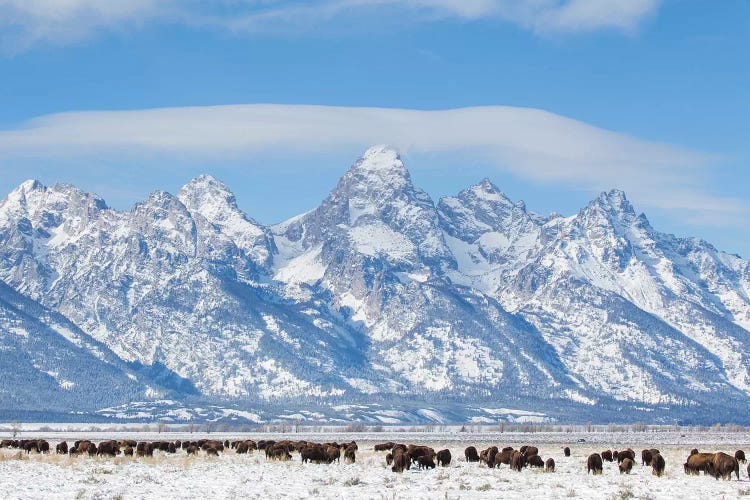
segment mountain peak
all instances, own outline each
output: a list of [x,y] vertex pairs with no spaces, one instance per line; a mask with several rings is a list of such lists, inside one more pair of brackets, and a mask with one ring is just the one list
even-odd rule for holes
[[621,190],[617,189],[613,189],[606,192],[602,192],[592,203],[592,204],[610,211],[631,215],[636,215],[633,207],[627,198],[626,194]]
[[363,154],[354,164],[350,169],[348,173],[353,174],[361,174],[369,177],[374,175],[386,179],[392,176],[405,177],[410,176],[398,152],[393,148],[386,145],[379,145],[368,148]]
[[228,208],[232,210],[237,210],[236,198],[230,189],[223,183],[211,175],[203,174],[187,182],[180,190],[178,194],[178,198],[186,207],[192,211],[197,210],[203,212],[218,212]]

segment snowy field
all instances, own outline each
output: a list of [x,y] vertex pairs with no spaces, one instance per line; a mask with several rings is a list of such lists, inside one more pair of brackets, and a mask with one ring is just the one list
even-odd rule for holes
[[[733,454],[738,448],[750,453],[750,434],[709,432],[609,433],[433,433],[243,434],[211,434],[108,432],[104,433],[25,431],[20,438],[45,438],[53,446],[61,440],[73,441],[77,439],[195,440],[205,437],[213,439],[283,439],[325,441],[357,441],[359,447],[356,464],[313,465],[301,463],[297,453],[291,462],[268,462],[262,452],[241,456],[230,450],[219,457],[189,457],[182,451],[173,456],[157,452],[153,458],[98,458],[27,454],[13,449],[0,449],[0,495],[4,498],[234,498],[422,498],[438,499],[502,498],[734,498],[750,495],[750,486],[745,465],[741,465],[741,481],[718,481],[709,476],[685,476],[682,466],[691,448],[696,447],[703,451],[723,451]],[[470,444],[482,449],[492,445],[519,447],[523,444],[534,444],[545,461],[549,456],[555,459],[558,468],[553,474],[527,468],[517,474],[504,465],[497,470],[463,460],[463,449]],[[374,443],[389,441],[425,444],[437,449],[450,448],[454,461],[449,467],[419,472],[415,467],[402,474],[393,473],[385,464],[385,452],[373,452]],[[586,475],[585,460],[591,452],[632,447],[639,456],[644,447],[659,447],[667,463],[666,477],[652,477],[651,467],[635,466],[631,475],[619,475],[616,463],[606,463],[603,476]],[[561,448],[571,446],[572,456],[565,458]],[[2,432],[0,438],[10,437]]]

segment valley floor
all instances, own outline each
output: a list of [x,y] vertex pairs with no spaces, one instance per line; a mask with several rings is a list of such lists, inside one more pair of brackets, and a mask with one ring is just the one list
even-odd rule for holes
[[[291,462],[268,462],[262,452],[238,456],[232,449],[219,457],[156,454],[154,458],[134,459],[119,457],[113,459],[26,454],[12,449],[0,449],[0,495],[5,498],[264,498],[347,498],[358,499],[413,498],[450,499],[497,498],[734,498],[750,494],[746,465],[741,465],[741,481],[718,481],[710,477],[685,476],[682,466],[691,448],[697,447],[702,451],[750,451],[750,435],[743,433],[594,433],[590,434],[548,433],[520,434],[513,433],[457,434],[421,433],[347,434],[294,434],[287,437],[320,441],[356,440],[359,446],[356,464],[311,465],[301,463],[297,453]],[[525,469],[519,474],[506,466],[496,469],[464,461],[463,449],[472,444],[479,449],[492,445],[518,447],[522,444],[534,444],[543,458],[554,458],[558,467],[554,473]],[[419,472],[416,468],[401,474],[392,473],[385,465],[385,452],[372,452],[374,443],[388,441],[431,445],[436,449],[450,448],[454,461],[449,467]],[[666,477],[652,477],[651,468],[636,464],[631,475],[619,475],[616,463],[606,463],[603,476],[587,476],[585,462],[588,454],[609,449],[622,449],[630,446],[639,454],[643,447],[659,447],[667,463]],[[108,433],[102,436],[86,435],[92,439],[126,438],[142,440],[198,439],[205,436],[172,433]],[[39,433],[25,438],[46,438],[53,445],[64,438],[70,442],[81,437],[80,433]],[[210,434],[211,438],[279,439],[280,435]],[[571,446],[572,457],[564,457],[561,448]]]

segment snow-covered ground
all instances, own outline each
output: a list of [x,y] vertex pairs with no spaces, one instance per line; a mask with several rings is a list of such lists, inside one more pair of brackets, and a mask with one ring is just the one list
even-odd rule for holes
[[[461,433],[292,434],[287,437],[323,441],[341,441],[355,439],[359,445],[356,464],[313,465],[301,463],[297,454],[291,462],[267,462],[262,452],[239,456],[231,450],[217,458],[188,457],[182,452],[172,456],[159,452],[151,459],[69,457],[65,456],[25,454],[11,449],[0,449],[0,490],[4,498],[194,498],[198,496],[216,498],[389,498],[556,498],[734,498],[750,494],[750,484],[745,467],[741,464],[741,481],[718,481],[710,477],[685,476],[682,465],[693,446],[705,451],[750,451],[750,433],[706,432],[683,434],[676,432],[642,433],[601,433],[487,433],[481,434]],[[538,446],[542,457],[555,459],[558,469],[553,473],[524,469],[521,473],[513,472],[505,465],[497,470],[463,460],[463,449],[471,444],[480,449],[492,445],[518,447],[525,442]],[[385,464],[385,453],[373,451],[373,444],[389,440],[430,445],[437,449],[450,448],[454,462],[448,467],[425,471],[413,470],[400,474],[393,473]],[[636,465],[629,476],[619,474],[616,463],[606,463],[603,476],[586,475],[585,462],[588,454],[609,449],[622,449],[630,446],[640,455],[642,447],[658,447],[667,461],[666,477],[653,477],[650,468]],[[101,435],[89,432],[86,436],[93,439],[121,438],[165,440],[206,437],[198,434],[166,433],[108,433]],[[67,433],[35,432],[33,437],[45,437],[53,444],[62,439],[73,440],[84,436],[83,432]],[[283,439],[283,435],[239,434],[226,435],[211,433],[212,438]],[[572,457],[563,457],[562,445],[571,446]]]

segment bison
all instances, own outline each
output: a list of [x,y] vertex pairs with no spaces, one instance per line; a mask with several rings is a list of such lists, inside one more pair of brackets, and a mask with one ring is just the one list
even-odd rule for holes
[[392,450],[393,446],[394,447],[395,443],[391,442],[387,442],[387,443],[376,444],[374,447],[374,451],[387,451]]
[[565,447],[563,451],[564,451],[564,456],[566,457],[570,457],[571,455],[571,451],[569,447]]
[[601,457],[603,461],[613,462],[613,455],[611,450],[606,450],[601,453]]
[[514,471],[521,472],[522,468],[526,466],[527,460],[525,455],[519,451],[514,451],[511,456],[510,462],[510,466],[511,470],[516,470]]
[[465,457],[467,462],[479,462],[480,460],[477,450],[474,446],[470,446],[465,449]]
[[545,464],[545,472],[554,472],[555,470],[555,462],[553,458],[548,458]]
[[651,466],[652,456],[652,454],[650,450],[647,449],[643,449],[641,455],[642,465],[645,466]]
[[386,458],[386,464],[389,466],[391,466],[394,458],[392,453],[388,453],[385,458]]
[[527,458],[532,456],[534,455],[538,455],[538,448],[533,446],[525,446],[521,451]]
[[657,454],[651,456],[652,474],[658,477],[663,476],[665,471],[665,461],[661,454],[657,452]]
[[411,464],[411,460],[406,453],[401,452],[396,454],[393,458],[393,462],[392,471],[395,472],[402,473],[405,469],[409,469]]
[[123,450],[124,456],[130,456],[132,457],[134,453],[134,448],[130,446],[128,446]]
[[746,459],[745,454],[743,450],[737,450],[734,456],[736,460],[740,463],[746,463]]
[[714,455],[708,468],[710,474],[714,476],[718,481],[719,477],[730,480],[733,471],[736,475],[738,481],[739,479],[739,465],[737,460],[733,457],[725,453],[719,452]]
[[511,461],[512,454],[516,451],[512,449],[510,450],[504,450],[495,455],[495,467],[500,466],[498,465],[503,464],[510,465]]
[[59,454],[67,454],[69,450],[68,449],[68,445],[66,441],[62,441],[56,445],[56,453]]
[[452,458],[451,453],[448,449],[444,449],[437,452],[436,456],[437,464],[444,467],[448,466],[450,463]]
[[592,473],[595,475],[603,473],[603,464],[601,456],[597,453],[593,453],[588,457],[587,462],[587,473]]
[[701,470],[705,474],[709,473],[709,465],[712,461],[714,457],[714,453],[692,453],[688,458],[684,466],[686,474],[694,475],[698,475]]
[[431,455],[424,455],[419,457],[418,458],[418,469],[434,469],[436,466]]
[[542,458],[538,455],[534,454],[535,455],[528,456],[527,459],[528,465],[529,467],[540,468],[544,467],[544,462]]
[[618,464],[622,462],[625,458],[630,458],[635,464],[636,458],[635,453],[633,449],[628,449],[623,451],[619,451],[618,454],[617,461],[618,459]]
[[619,465],[619,470],[621,474],[630,474],[631,471],[633,466],[633,461],[629,458],[625,458]]
[[356,462],[356,447],[350,444],[350,445],[346,447],[344,452],[344,456],[346,463],[351,464]]

